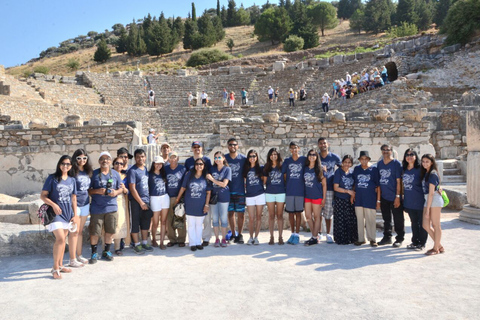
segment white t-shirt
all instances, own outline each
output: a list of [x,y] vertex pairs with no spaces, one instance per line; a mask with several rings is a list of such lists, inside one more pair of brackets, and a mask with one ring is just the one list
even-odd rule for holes
[[202,93],[201,96],[202,101],[203,99],[207,99],[208,97],[207,93]]
[[269,95],[273,95],[274,91],[271,87],[269,90],[268,88],[268,93]]
[[322,98],[322,103],[327,103],[328,105],[330,98],[329,96],[325,96],[325,94]]
[[154,134],[152,133],[150,133],[147,138],[148,143],[151,144],[156,144],[156,140]]

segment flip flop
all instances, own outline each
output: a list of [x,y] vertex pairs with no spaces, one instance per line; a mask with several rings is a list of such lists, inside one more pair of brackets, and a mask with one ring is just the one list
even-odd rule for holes
[[54,270],[52,267],[51,273],[53,277],[55,280],[59,280],[63,278],[62,277],[60,273],[60,269]]
[[59,266],[59,271],[62,273],[71,273],[72,271],[71,269],[64,266]]
[[430,250],[429,250],[424,254],[428,256],[432,255],[436,255],[439,254],[439,251],[432,249]]

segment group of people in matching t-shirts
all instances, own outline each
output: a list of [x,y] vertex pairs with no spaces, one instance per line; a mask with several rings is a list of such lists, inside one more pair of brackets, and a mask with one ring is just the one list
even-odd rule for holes
[[[351,155],[339,156],[331,152],[326,138],[318,138],[318,150],[310,149],[305,156],[300,156],[300,146],[293,142],[289,144],[290,156],[283,160],[278,148],[270,148],[264,165],[260,165],[258,152],[250,149],[246,156],[238,152],[238,142],[234,137],[227,141],[229,153],[215,152],[213,162],[203,154],[203,143],[198,141],[192,143],[193,155],[181,165],[176,151],[164,156],[155,156],[149,170],[145,164],[146,152],[138,148],[132,157],[124,147],[119,150],[114,160],[108,152],[101,152],[99,159],[100,168],[93,171],[86,150],[78,149],[72,157],[62,156],[57,164],[56,172],[48,177],[42,190],[41,199],[52,207],[57,216],[47,229],[55,234],[53,277],[59,279],[63,273],[72,271],[63,265],[65,241],[69,236],[70,254],[70,267],[80,267],[87,263],[95,263],[100,258],[97,252],[98,238],[103,236],[105,246],[101,258],[109,261],[113,260],[110,246],[115,238],[115,253],[120,256],[125,245],[131,242],[135,253],[142,254],[158,246],[161,250],[177,245],[184,248],[187,234],[191,251],[201,250],[210,243],[211,237],[215,236],[214,247],[227,247],[228,243],[245,244],[243,235],[245,212],[249,215],[247,245],[258,245],[263,209],[267,204],[270,236],[269,245],[275,245],[274,227],[277,220],[278,244],[283,246],[284,210],[288,212],[291,234],[286,243],[299,244],[303,211],[312,236],[304,244],[315,245],[325,237],[327,243],[364,245],[368,240],[372,247],[392,243],[392,215],[396,236],[393,247],[401,247],[405,234],[403,209],[409,214],[412,225],[412,242],[406,249],[424,250],[428,234],[434,241],[434,247],[425,253],[431,255],[445,252],[441,242],[440,213],[443,203],[439,188],[440,181],[434,157],[426,153],[420,160],[414,149],[406,149],[402,163],[393,158],[393,148],[386,144],[381,147],[383,157],[373,166],[368,151],[360,151],[358,159],[360,164],[353,168],[354,160]],[[82,255],[82,241],[74,227],[82,231],[89,214],[90,220],[91,259],[87,260]],[[384,222],[384,235],[381,241],[376,242],[376,212],[380,208]],[[178,215],[175,210],[181,202],[186,215]],[[161,224],[159,243],[155,240],[159,223]],[[134,166],[127,165],[130,158],[135,160]],[[169,240],[168,245],[163,245],[166,234]],[[322,233],[322,218],[326,227]],[[151,235],[151,245],[147,244]]]

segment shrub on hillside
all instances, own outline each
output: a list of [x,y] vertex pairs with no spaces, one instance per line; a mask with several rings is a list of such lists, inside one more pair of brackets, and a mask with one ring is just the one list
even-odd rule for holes
[[387,32],[388,36],[393,38],[398,37],[402,37],[415,35],[418,33],[418,29],[416,25],[412,23],[402,22],[400,26],[394,26],[389,28]]
[[34,73],[39,73],[48,74],[49,70],[49,68],[45,66],[41,65],[40,66],[36,66],[34,69]]
[[228,60],[234,58],[228,54],[217,49],[203,49],[193,52],[187,62],[187,66],[192,67],[223,61]]
[[285,40],[284,45],[284,50],[287,52],[292,52],[303,49],[304,43],[304,42],[303,38],[293,35],[291,35]]
[[69,68],[74,71],[78,69],[80,65],[80,63],[78,59],[72,58],[70,59],[69,59],[66,65]]
[[458,43],[465,45],[480,29],[480,1],[475,0],[456,1],[450,8],[444,21],[440,32],[447,34],[446,45],[452,45]]

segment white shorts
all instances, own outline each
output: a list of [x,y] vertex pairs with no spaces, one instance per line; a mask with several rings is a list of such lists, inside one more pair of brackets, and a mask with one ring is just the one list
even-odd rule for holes
[[265,195],[264,193],[254,197],[246,197],[246,206],[264,205],[266,204]]
[[82,207],[78,206],[77,209],[77,214],[81,217],[85,217],[89,215],[90,214],[89,210],[90,208],[90,204],[88,204]]
[[158,196],[151,196],[150,199],[150,207],[153,212],[161,211],[163,209],[169,209],[170,207],[170,198],[168,194],[164,194],[166,195]]
[[235,100],[230,100],[229,105],[230,106],[234,106],[234,104]]
[[[444,203],[442,196],[436,191],[434,193],[432,202],[431,207],[443,207]],[[425,198],[424,207],[427,207],[428,198],[428,194],[425,194],[424,197]]]
[[47,225],[47,230],[50,232],[52,232],[59,229],[69,229],[69,223],[67,222],[52,222],[51,224]]

